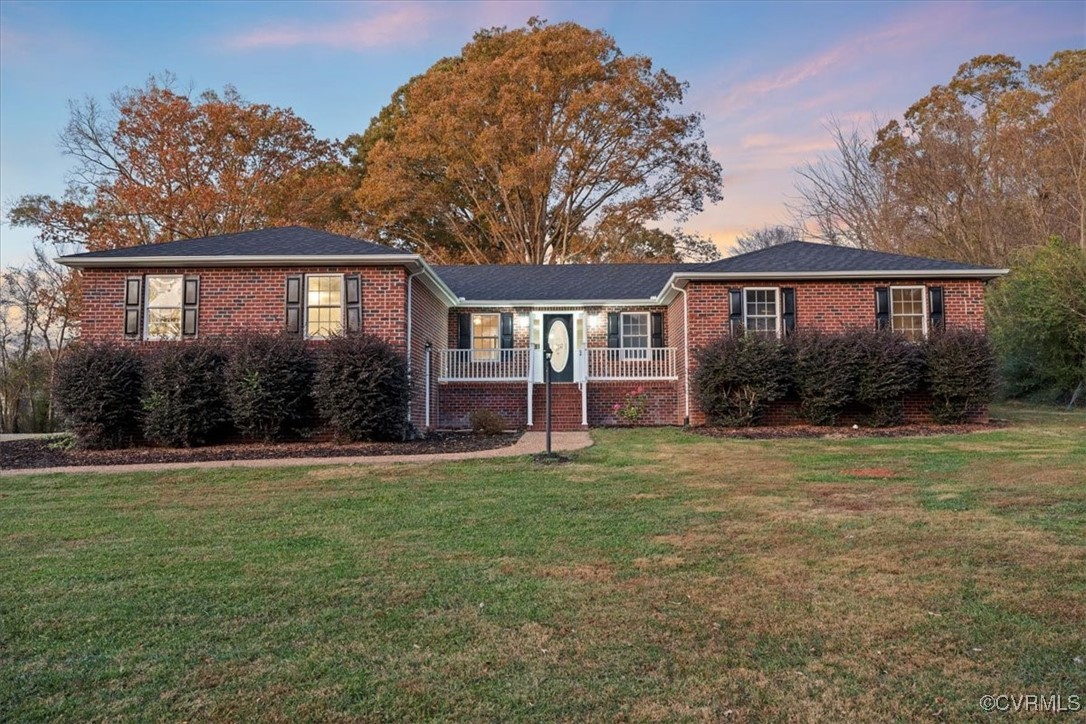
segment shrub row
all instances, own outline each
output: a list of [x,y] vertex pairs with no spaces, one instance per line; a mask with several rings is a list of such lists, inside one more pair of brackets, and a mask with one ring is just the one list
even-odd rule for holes
[[965,330],[953,330],[930,336],[924,343],[915,344],[890,331],[856,331],[839,334],[801,333],[780,341],[755,335],[726,336],[698,352],[698,367],[693,381],[702,408],[712,423],[731,426],[748,426],[759,422],[772,402],[789,398],[798,399],[800,415],[810,424],[834,425],[843,411],[859,406],[869,424],[877,426],[900,424],[904,418],[904,396],[914,392],[926,392],[932,400],[931,414],[940,424],[964,421],[978,405],[989,403],[997,383],[995,354],[985,334]]
[[250,335],[224,342],[207,341],[158,344],[142,348],[81,344],[63,359],[57,371],[57,399],[81,446],[99,448],[124,447],[142,439],[153,444],[183,447],[221,442],[234,435],[267,441],[299,436],[324,423],[340,438],[392,440],[405,437],[410,390],[406,364],[396,349],[374,336],[354,336],[329,339],[316,348],[297,338],[283,335]]

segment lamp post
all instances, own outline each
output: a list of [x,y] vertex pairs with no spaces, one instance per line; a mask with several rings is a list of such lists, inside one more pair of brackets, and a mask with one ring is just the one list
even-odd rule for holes
[[551,413],[551,360],[553,352],[548,343],[544,348],[544,371],[545,393],[546,406],[545,413],[545,450],[548,457],[552,454],[551,447],[551,432],[552,428]]

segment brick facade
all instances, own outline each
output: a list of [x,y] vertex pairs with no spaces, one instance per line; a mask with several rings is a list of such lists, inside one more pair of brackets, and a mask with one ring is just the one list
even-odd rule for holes
[[412,387],[411,421],[420,431],[426,427],[426,362],[428,353],[430,357],[430,427],[438,427],[438,405],[439,391],[438,378],[440,362],[439,351],[448,348],[448,331],[446,323],[448,316],[448,306],[425,284],[416,278],[411,280],[411,365]]

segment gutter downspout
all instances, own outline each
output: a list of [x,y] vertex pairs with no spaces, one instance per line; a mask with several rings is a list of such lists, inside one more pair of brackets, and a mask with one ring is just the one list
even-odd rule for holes
[[683,347],[684,363],[684,387],[685,413],[684,426],[689,426],[690,422],[690,394],[689,351],[689,312],[687,291],[683,288],[677,287],[674,282],[670,282],[670,288],[683,294],[684,333],[683,337],[684,343]]
[[[412,323],[413,299],[412,290],[414,277],[422,273],[424,270],[419,270],[408,275],[406,279],[406,361],[408,375],[410,380],[413,366],[412,361]],[[411,421],[411,407],[409,404],[407,416],[407,420],[410,425]]]

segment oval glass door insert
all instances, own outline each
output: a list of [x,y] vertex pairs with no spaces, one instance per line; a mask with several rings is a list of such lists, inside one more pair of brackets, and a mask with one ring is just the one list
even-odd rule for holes
[[568,326],[563,319],[554,319],[549,329],[547,341],[552,351],[552,356],[550,362],[552,369],[556,372],[562,372],[566,367],[569,361],[570,351],[570,334]]

